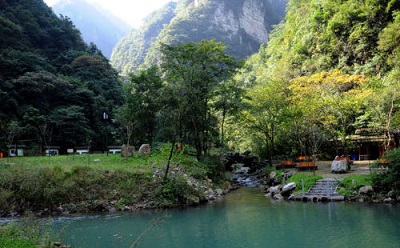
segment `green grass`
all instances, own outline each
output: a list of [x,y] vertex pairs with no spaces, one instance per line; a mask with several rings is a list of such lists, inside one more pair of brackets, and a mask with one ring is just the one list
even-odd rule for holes
[[[184,203],[187,196],[192,195],[202,195],[201,190],[182,190],[191,187],[187,185],[186,177],[191,177],[202,182],[209,177],[214,182],[219,182],[223,175],[218,161],[210,160],[203,163],[198,161],[192,156],[176,152],[172,158],[170,172],[168,176],[171,181],[168,185],[163,180],[168,161],[171,144],[164,144],[155,149],[150,156],[140,156],[137,152],[134,157],[125,158],[118,154],[98,154],[68,155],[49,157],[16,157],[8,159],[10,166],[0,166],[0,215],[7,215],[11,210],[22,214],[25,210],[40,211],[48,208],[50,212],[55,211],[61,206],[71,212],[100,211],[106,211],[111,205],[122,209],[125,205],[132,206],[143,203],[148,207],[158,207],[160,202],[164,202],[163,206],[172,206]],[[4,164],[5,159],[0,164]]]
[[338,192],[339,193],[346,196],[351,196],[356,195],[359,188],[366,185],[372,185],[372,176],[370,175],[354,175],[345,178],[339,183],[339,187]]
[[[4,158],[0,160],[0,164],[11,164],[7,167],[0,167],[0,172],[9,168],[36,168],[34,169],[45,167],[62,167],[64,170],[74,166],[88,166],[100,169],[111,170],[117,170],[122,169],[130,171],[147,170],[153,166],[160,168],[166,166],[168,160],[169,150],[168,144],[160,147],[149,156],[141,156],[137,151],[134,157],[123,157],[119,154],[100,154],[64,155],[48,157],[44,156],[24,157],[18,157]],[[195,157],[184,155],[180,153],[175,153],[171,162],[180,163],[196,164]]]
[[295,192],[293,192],[294,194],[301,193],[302,191],[302,179],[304,182],[304,192],[308,192],[309,189],[314,185],[315,185],[317,180],[322,179],[324,178],[321,176],[312,175],[306,172],[298,172],[288,179],[289,182],[293,182],[296,183],[297,186]]
[[14,157],[9,159],[10,167],[19,168],[33,168],[50,167],[59,166],[64,167],[81,166],[85,165],[102,169],[123,169],[134,170],[140,168],[145,168],[153,164],[159,165],[168,158],[158,155],[151,155],[148,157],[139,156],[124,158],[119,154],[109,154],[108,156],[104,154],[84,154],[82,155],[64,155],[49,157],[44,157],[40,156],[34,157]]
[[11,222],[7,224],[0,224],[0,247],[9,248],[34,248],[41,247],[45,248],[49,247],[53,247],[51,240],[57,239],[56,235],[50,235],[51,231],[43,222],[36,220],[33,216],[30,216],[22,218],[17,222]]

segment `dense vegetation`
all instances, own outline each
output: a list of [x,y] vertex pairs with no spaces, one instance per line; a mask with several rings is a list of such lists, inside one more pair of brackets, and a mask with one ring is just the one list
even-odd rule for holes
[[[378,143],[384,153],[399,147],[400,105],[399,89],[400,74],[399,53],[400,1],[341,1],[333,0],[325,1],[301,0],[289,2],[285,20],[275,28],[267,45],[262,47],[257,54],[248,59],[241,73],[237,74],[236,79],[245,90],[244,105],[239,114],[230,116],[227,120],[226,136],[229,146],[241,149],[249,149],[267,158],[292,157],[298,155],[307,155],[332,159],[337,153],[339,147],[347,155],[361,145],[351,137],[359,130],[380,137]],[[382,192],[399,192],[398,182],[398,150],[395,150],[384,159],[391,162],[382,165],[388,168],[388,173],[377,175],[373,181],[374,188]]]
[[118,79],[117,74],[94,44],[87,46],[83,41],[79,32],[68,17],[58,17],[40,0],[31,0],[9,1],[0,1],[0,85],[0,150],[6,155],[6,145],[26,145],[28,154],[37,154],[43,151],[43,147],[53,145],[60,146],[63,151],[76,146],[90,145],[95,150],[102,150],[104,134],[110,123],[106,124],[102,121],[103,112],[107,112],[111,120],[114,107],[122,104],[122,86]]
[[398,146],[398,129],[400,124],[399,99],[398,93],[400,76],[399,57],[399,14],[400,6],[398,1],[323,1],[304,0],[289,2],[285,21],[276,27],[267,46],[262,47],[258,53],[248,59],[244,69],[236,78],[246,89],[247,108],[243,109],[238,117],[228,119],[227,137],[231,146],[243,149],[250,149],[270,158],[278,154],[290,156],[295,155],[314,155],[326,152],[332,157],[336,153],[335,149],[340,146],[348,150],[357,145],[349,138],[358,129],[369,130],[386,137],[382,144],[386,150]]

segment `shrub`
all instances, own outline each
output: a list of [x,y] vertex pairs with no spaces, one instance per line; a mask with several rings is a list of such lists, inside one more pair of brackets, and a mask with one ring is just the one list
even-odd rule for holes
[[378,173],[372,177],[372,181],[374,189],[381,192],[388,192],[392,190],[400,194],[400,149],[396,149],[389,152],[383,157],[382,161],[386,161],[381,164],[377,164],[377,166],[386,167],[387,171],[382,173]]

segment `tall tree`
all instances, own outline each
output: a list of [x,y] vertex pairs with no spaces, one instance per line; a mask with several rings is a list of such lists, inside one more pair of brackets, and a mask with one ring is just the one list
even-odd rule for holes
[[192,139],[196,149],[196,155],[199,160],[207,153],[210,139],[210,132],[213,127],[213,117],[211,114],[211,105],[210,100],[215,97],[216,89],[217,85],[231,77],[239,65],[234,57],[225,53],[226,48],[223,43],[219,43],[214,40],[204,40],[197,43],[192,42],[173,45],[161,44],[161,67],[169,87],[172,88],[179,102],[181,114],[180,115],[184,128],[188,131]]
[[126,126],[128,122],[133,127],[134,141],[141,143],[145,142],[151,144],[154,140],[157,122],[157,114],[160,110],[161,106],[161,98],[160,100],[163,85],[160,76],[159,76],[157,67],[153,66],[148,69],[142,71],[136,75],[131,73],[130,80],[125,86],[126,101],[125,105],[125,114],[120,115],[124,120]]
[[244,120],[243,125],[254,132],[263,137],[264,143],[263,147],[267,147],[264,153],[272,164],[272,156],[274,155],[275,149],[276,136],[279,131],[280,127],[285,120],[287,104],[284,86],[278,82],[269,82],[268,84],[255,86],[248,93],[248,98],[245,102],[249,105],[244,114]]
[[228,116],[237,113],[242,105],[244,94],[244,90],[239,86],[237,81],[233,80],[228,80],[223,82],[217,87],[216,92],[216,96],[213,105],[215,109],[220,115],[220,121],[219,119],[220,127],[220,141],[222,148],[225,148],[225,123]]

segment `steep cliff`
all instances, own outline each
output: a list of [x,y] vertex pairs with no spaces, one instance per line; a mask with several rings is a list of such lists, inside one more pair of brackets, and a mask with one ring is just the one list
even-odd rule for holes
[[136,71],[141,65],[145,66],[156,62],[157,58],[157,45],[160,43],[172,44],[181,42],[198,41],[206,39],[214,39],[227,45],[227,51],[239,58],[244,58],[258,51],[260,44],[268,42],[268,35],[274,25],[280,22],[284,16],[287,0],[280,0],[276,1],[270,0],[182,0],[175,3],[170,3],[161,10],[150,15],[146,24],[139,30],[134,31],[120,41],[114,49],[111,59],[112,65],[123,74]]

